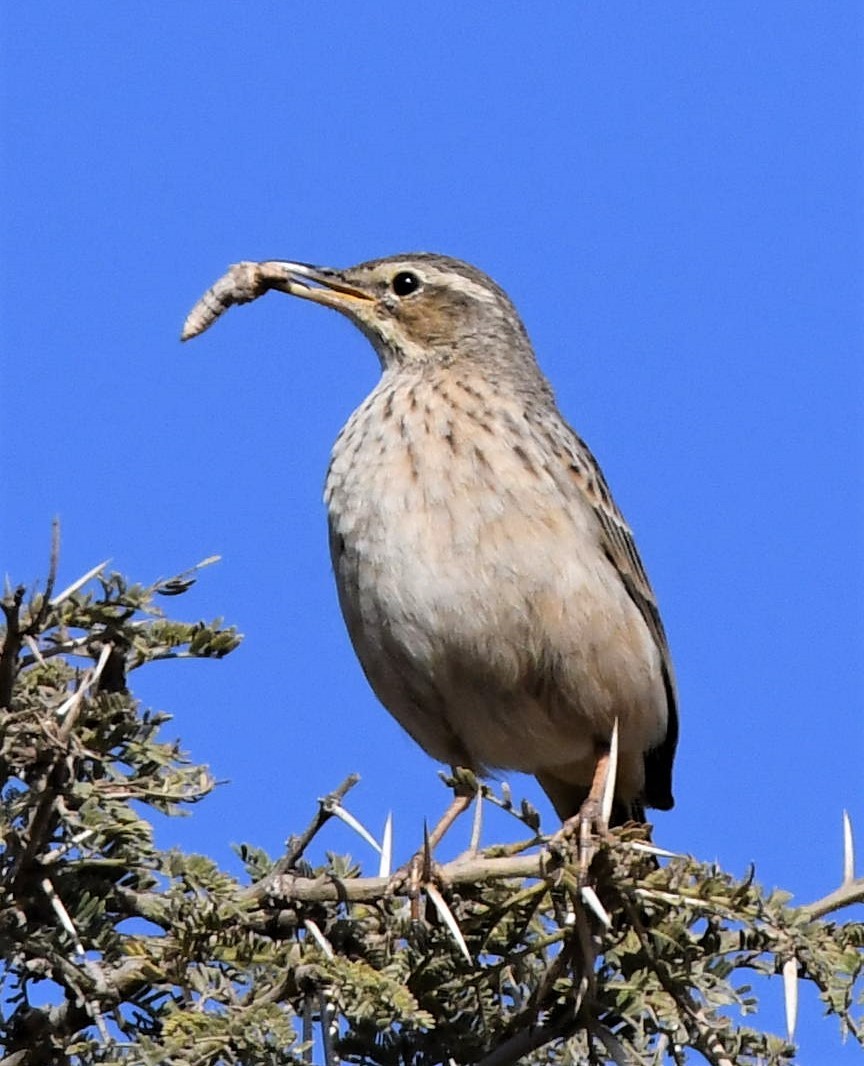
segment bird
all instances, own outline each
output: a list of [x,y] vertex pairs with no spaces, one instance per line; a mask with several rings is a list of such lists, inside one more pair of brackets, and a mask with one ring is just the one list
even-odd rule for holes
[[381,378],[349,418],[334,443],[325,482],[331,558],[341,609],[359,663],[379,701],[432,759],[482,775],[513,771],[535,775],[562,821],[597,824],[614,731],[617,741],[617,770],[607,826],[645,820],[645,807],[667,810],[673,806],[672,771],[678,737],[677,695],[669,646],[656,600],[631,531],[613,499],[596,458],[562,415],[518,313],[504,290],[482,271],[458,259],[423,251],[374,259],[343,270],[284,260],[237,264],[203,297],[186,321],[184,340],[201,332],[228,307],[275,288],[344,314],[369,339],[380,361]]

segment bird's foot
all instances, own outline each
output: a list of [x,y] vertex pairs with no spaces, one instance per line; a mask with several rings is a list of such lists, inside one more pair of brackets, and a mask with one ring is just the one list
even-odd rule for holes
[[409,861],[397,869],[389,878],[385,890],[385,898],[393,898],[399,896],[407,896],[410,902],[412,920],[421,920],[421,893],[431,886],[436,890],[443,882],[439,865],[432,857],[427,845],[423,846]]
[[589,796],[582,804],[577,814],[567,819],[559,830],[550,838],[548,846],[554,852],[564,854],[571,852],[575,842],[580,879],[583,883],[587,878],[588,870],[601,844],[609,840],[609,826],[603,811],[603,805],[600,799]]
[[405,894],[412,898],[416,897],[423,880],[424,867],[425,865],[423,851],[415,853],[408,861],[391,873],[388,879],[385,891],[386,897],[393,897]]

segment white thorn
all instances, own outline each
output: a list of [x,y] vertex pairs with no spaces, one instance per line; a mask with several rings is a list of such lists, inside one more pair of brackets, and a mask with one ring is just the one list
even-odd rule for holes
[[101,572],[109,563],[111,559],[107,559],[94,567],[66,588],[60,593],[53,597],[50,602],[50,607],[56,607],[77,591],[90,580]]
[[392,812],[388,812],[385,822],[382,834],[381,851],[380,855],[378,876],[383,878],[390,876],[392,869],[393,818],[392,817]]
[[[42,879],[41,886],[63,928],[72,939],[74,949],[84,967],[89,973],[94,982],[97,989],[106,985],[105,978],[98,962],[88,958],[76,928],[63,902],[58,896],[50,879],[47,877]],[[87,1005],[88,1011],[95,1022],[103,1041],[108,1042],[109,1034],[99,1006],[95,1001],[89,1001]]]
[[199,570],[216,563],[221,562],[222,556],[218,554],[214,554],[207,557],[196,564],[192,569],[195,570]]
[[793,956],[783,964],[782,973],[784,988],[784,995],[787,1031],[787,1037],[790,1043],[793,1041],[797,1022],[798,1004],[798,967],[796,958]]
[[848,884],[854,880],[855,872],[855,866],[854,843],[851,821],[848,811],[843,810],[843,834],[844,850],[843,873],[843,883]]
[[613,727],[609,747],[607,772],[601,806],[601,816],[603,825],[608,827],[611,816],[617,779],[618,753],[618,738],[619,728],[617,715]]
[[318,994],[320,1023],[321,1029],[325,1066],[335,1066],[339,1061],[334,1054],[333,1040],[336,1030],[335,1012],[327,999],[324,991],[320,990]]
[[482,790],[479,786],[475,799],[475,807],[469,849],[472,854],[479,851],[482,828],[483,812],[483,805]]
[[37,643],[29,633],[24,633],[24,639],[33,654],[35,660],[39,662],[40,665],[44,666],[46,662],[42,655]]
[[594,889],[589,885],[583,885],[580,889],[580,895],[583,900],[600,920],[606,928],[611,927],[611,918],[600,901]]
[[78,933],[71,919],[65,906],[54,889],[52,882],[47,877],[42,879],[40,886],[48,899],[63,928],[73,941],[73,945],[76,953],[80,958],[86,955]]
[[310,934],[327,957],[331,960],[334,956],[334,952],[332,946],[313,919],[304,919],[304,925]]
[[461,951],[469,963],[473,962],[462,933],[451,911],[436,886],[429,882],[425,887],[426,894],[433,903],[440,917],[447,927]]
[[70,851],[78,847],[78,845],[88,838],[94,835],[96,829],[86,829],[73,836],[65,843],[40,857],[37,857],[37,861],[43,865],[49,865],[55,862]]
[[80,685],[64,702],[55,712],[58,718],[63,718],[81,701],[85,698],[90,688],[99,680],[113,648],[112,644],[106,643],[102,648],[99,658],[94,668],[86,673]]
[[97,683],[100,679],[109,658],[113,650],[113,646],[110,642],[102,646],[99,658],[93,670],[93,675],[91,684]]
[[641,841],[626,841],[621,843],[630,849],[661,857],[674,858],[679,858],[683,857],[681,853],[677,853],[647,842]]
[[328,807],[330,812],[339,818],[356,832],[380,854],[382,850],[382,848],[367,829],[352,815],[344,808],[338,804],[334,804]]

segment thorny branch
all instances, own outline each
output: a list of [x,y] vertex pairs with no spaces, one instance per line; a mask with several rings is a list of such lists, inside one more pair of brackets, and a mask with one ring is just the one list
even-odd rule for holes
[[[490,1066],[540,1066],[555,1057],[588,1063],[684,1061],[688,1046],[715,1064],[789,1064],[793,1045],[737,1023],[728,1012],[743,1001],[733,978],[746,969],[769,975],[778,968],[816,986],[826,1005],[860,1039],[851,1003],[863,970],[864,927],[820,920],[864,897],[863,880],[855,876],[849,823],[843,881],[836,891],[799,909],[711,866],[652,847],[635,827],[617,831],[598,851],[589,872],[594,902],[589,907],[578,861],[563,846],[546,847],[534,809],[482,789],[483,798],[513,813],[531,832],[530,838],[469,853],[430,869],[432,906],[409,908],[389,877],[362,877],[349,859],[331,855],[317,867],[308,853],[333,815],[353,824],[342,804],[358,778],[352,774],[317,804],[313,818],[276,863],[251,846],[241,850],[251,883],[243,885],[203,857],[156,849],[143,807],[171,813],[212,789],[212,777],[155,736],[165,717],[142,711],[124,687],[125,670],[170,655],[219,656],[237,645],[237,635],[216,625],[169,623],[153,605],[153,596],[182,594],[189,582],[183,575],[141,589],[98,566],[88,575],[102,590],[91,595],[80,578],[52,600],[47,594],[26,607],[24,589],[7,594],[0,674],[7,679],[8,710],[0,719],[0,833],[0,944],[7,980],[0,1036],[6,1043],[4,1066],[65,1066],[73,1044],[81,1064],[126,1058],[184,1066],[250,1061],[299,1066],[304,1017],[326,1028],[328,1054],[369,1063],[471,1061]],[[33,1007],[28,988],[48,976],[62,992],[60,1004]],[[474,794],[478,784],[456,775],[452,790]],[[83,651],[91,661],[82,671],[70,659]]]
[[815,919],[824,917],[858,903],[864,903],[864,878],[858,878],[843,883],[839,887],[818,900],[803,906],[802,911],[808,918]]

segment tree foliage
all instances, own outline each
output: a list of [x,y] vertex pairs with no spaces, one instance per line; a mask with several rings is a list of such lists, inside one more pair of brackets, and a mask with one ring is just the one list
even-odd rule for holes
[[680,1063],[791,1064],[795,1045],[753,1025],[752,975],[781,973],[791,1013],[799,983],[812,986],[841,1025],[860,1041],[862,1024],[854,1001],[862,982],[864,925],[829,917],[864,894],[851,869],[836,893],[807,907],[790,909],[789,897],[685,856],[666,856],[647,842],[642,827],[626,827],[592,850],[590,868],[566,839],[543,837],[536,812],[460,774],[449,784],[511,811],[521,840],[476,851],[438,869],[421,860],[397,884],[384,877],[365,877],[347,855],[310,859],[311,844],[331,816],[342,816],[350,779],[319,803],[310,823],[275,861],[251,844],[239,849],[248,875],[240,881],[203,856],[157,849],[147,812],[174,815],[205,798],[215,785],[210,773],[161,736],[168,716],[142,708],[127,687],[127,675],[159,659],[224,656],[238,646],[239,634],[219,621],[187,623],[169,619],[157,604],[188,589],[194,572],[144,587],[99,567],[63,592],[7,589],[0,673],[0,814],[4,846],[0,861],[0,950],[3,985],[0,1030],[7,1065],[134,1063],[197,1066],[231,1062],[266,1066],[327,1060],[391,1066],[438,1063]]

